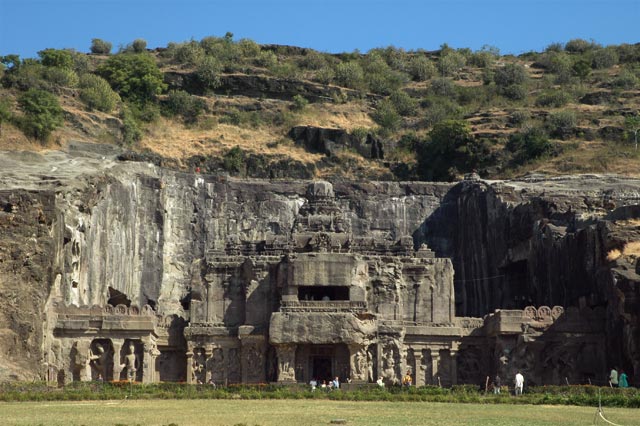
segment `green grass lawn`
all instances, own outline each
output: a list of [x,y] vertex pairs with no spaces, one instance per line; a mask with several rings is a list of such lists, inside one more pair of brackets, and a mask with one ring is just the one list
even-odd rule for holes
[[[314,400],[134,400],[128,401],[33,402],[11,403],[0,403],[0,424],[5,425],[130,425],[170,425],[185,426],[190,425],[207,426],[228,425],[265,426],[270,425],[279,426],[328,425],[333,419],[345,419],[348,425],[374,426],[379,425],[489,425],[493,426],[510,425],[535,426],[547,425],[551,426],[592,425],[596,408],[570,406],[471,404],[459,404],[416,402],[366,402]],[[610,421],[622,425],[639,425],[637,409],[605,409],[605,415]],[[605,424],[601,419],[597,424]]]

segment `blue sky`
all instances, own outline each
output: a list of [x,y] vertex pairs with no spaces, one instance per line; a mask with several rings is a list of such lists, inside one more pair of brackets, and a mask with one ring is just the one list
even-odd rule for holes
[[230,0],[0,0],[0,55],[16,53],[24,57],[36,57],[36,52],[45,48],[72,48],[84,52],[88,51],[92,38],[101,38],[113,42],[114,50],[138,38],[146,39],[149,47],[161,47],[172,41],[198,40],[209,35],[222,36],[229,30],[237,38],[249,38],[261,43],[287,44],[314,48],[325,52],[361,51],[391,45],[402,48],[435,50],[444,42],[453,47],[469,47],[475,50],[486,44],[498,47],[502,53],[521,53],[532,50],[540,51],[553,42],[565,42],[573,38],[592,39],[604,45],[640,42],[640,0],[448,0]]

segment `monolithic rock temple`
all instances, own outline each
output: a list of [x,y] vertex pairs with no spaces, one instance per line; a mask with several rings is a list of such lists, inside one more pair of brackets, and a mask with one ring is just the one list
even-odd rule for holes
[[457,183],[313,181],[236,179],[214,174],[183,173],[140,162],[122,161],[104,147],[71,146],[68,151],[39,154],[5,153],[0,157],[0,325],[0,380],[43,379],[55,383],[96,380],[176,381],[191,383],[289,383],[336,377],[356,383],[374,382],[378,376],[393,385],[409,370],[416,385],[485,384],[485,378],[497,373],[508,379],[520,369],[530,384],[605,383],[608,369],[615,365],[625,369],[635,384],[640,377],[640,338],[638,296],[640,242],[640,181],[615,176],[529,177],[516,181],[482,181],[473,176]]

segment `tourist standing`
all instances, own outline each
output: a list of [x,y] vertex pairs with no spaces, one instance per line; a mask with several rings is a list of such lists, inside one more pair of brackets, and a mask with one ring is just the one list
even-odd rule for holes
[[518,371],[515,377],[515,395],[522,395],[524,382],[524,378],[522,374]]
[[618,384],[620,388],[625,388],[629,387],[628,380],[628,378],[626,374],[623,370],[620,370],[620,376],[619,374]]
[[611,388],[612,387],[617,387],[618,385],[619,380],[618,379],[618,368],[616,365],[610,372],[609,380]]
[[334,389],[339,389],[340,387],[339,377],[338,379],[337,375],[333,381],[332,380],[333,388]]
[[496,374],[493,381],[493,393],[496,394],[500,394],[501,383],[501,379],[499,375],[497,374]]

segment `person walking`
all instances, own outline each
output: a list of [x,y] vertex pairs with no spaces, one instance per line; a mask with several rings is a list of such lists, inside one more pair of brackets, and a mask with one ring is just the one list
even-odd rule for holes
[[519,370],[515,376],[515,381],[514,379],[515,385],[515,395],[522,395],[524,382],[524,378],[522,374],[521,374]]
[[617,387],[618,385],[619,380],[618,373],[618,368],[617,366],[611,369],[609,379],[610,385],[612,387]]

